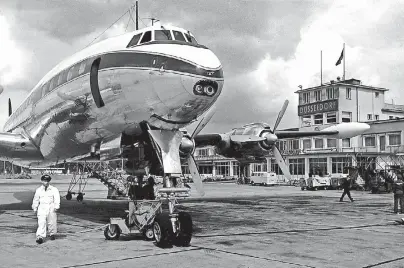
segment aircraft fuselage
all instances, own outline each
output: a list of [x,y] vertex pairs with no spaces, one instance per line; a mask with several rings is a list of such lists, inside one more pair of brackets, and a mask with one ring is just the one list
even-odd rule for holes
[[[212,52],[203,46],[176,42],[152,42],[126,48],[133,35],[126,34],[122,36],[103,41],[76,54],[57,66],[41,80],[28,97],[9,119],[3,129],[8,132],[23,132],[41,152],[41,159],[21,159],[20,164],[27,165],[46,165],[88,154],[92,145],[113,139],[122,134],[133,135],[140,131],[139,122],[147,122],[151,127],[161,129],[179,129],[191,123],[212,106],[222,91],[224,80],[220,62]],[[104,106],[97,107],[90,83],[94,61],[100,60],[96,70],[99,92]],[[195,89],[198,84],[212,86],[207,92]]]

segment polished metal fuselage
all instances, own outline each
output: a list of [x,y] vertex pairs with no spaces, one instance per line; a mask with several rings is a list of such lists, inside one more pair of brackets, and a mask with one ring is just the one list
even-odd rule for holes
[[[216,71],[221,70],[221,66],[203,66],[203,62],[193,62],[196,53],[207,53],[207,48],[174,44],[153,44],[132,48],[125,48],[129,37],[122,40],[121,48],[115,44],[102,51],[96,49],[91,53],[79,53],[76,61],[69,59],[66,67],[86,58],[97,57],[109,53],[111,59],[115,59],[113,53],[139,53],[143,56],[147,55],[153,61],[150,66],[139,66],[127,64],[123,66],[115,63],[98,71],[98,81],[100,93],[105,105],[99,109],[95,104],[90,87],[90,73],[86,73],[68,81],[42,96],[37,102],[30,100],[52,74],[48,74],[31,93],[27,99],[5,125],[5,132],[20,133],[41,153],[31,158],[18,157],[14,162],[24,166],[43,166],[81,158],[89,154],[92,145],[110,141],[118,137],[123,133],[130,135],[137,135],[140,130],[139,122],[147,122],[151,127],[159,129],[178,129],[184,127],[193,122],[202,114],[211,107],[221,93],[224,81],[223,77],[211,77],[207,75],[190,72],[180,66],[176,69],[166,69],[166,65],[159,65],[158,59],[162,57],[173,59],[188,66],[203,67],[208,70]],[[213,96],[202,96],[194,93],[194,85],[201,80],[215,81],[218,85],[218,92]],[[6,156],[0,155],[4,159],[10,159]],[[127,54],[135,59],[136,55]],[[179,53],[185,48],[185,54]],[[63,65],[55,68],[64,69]],[[54,70],[50,72],[58,73]]]

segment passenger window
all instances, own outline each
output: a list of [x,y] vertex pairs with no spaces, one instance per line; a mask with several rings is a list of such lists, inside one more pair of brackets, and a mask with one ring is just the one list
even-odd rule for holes
[[46,90],[44,95],[45,95],[49,92],[53,90],[55,87],[55,82],[56,78],[54,78],[50,81],[49,88],[46,89],[48,90]]
[[127,46],[128,47],[134,46],[138,44],[139,41],[142,34],[143,33],[138,33],[140,34],[135,35],[131,40]]
[[67,81],[68,81],[72,79],[73,69],[75,67],[73,67],[69,69],[67,76]]
[[155,36],[154,40],[172,40],[172,38],[171,34],[169,30],[156,30],[155,32]]
[[57,86],[62,84],[62,80],[63,76],[61,72],[58,77],[58,79]]
[[79,71],[79,75],[83,74],[85,70],[86,65],[86,61],[84,61],[80,64]]
[[146,42],[150,42],[151,40],[151,31],[146,31],[148,32],[145,32],[140,43],[141,44]]
[[39,99],[45,95],[47,94],[49,87],[49,82],[48,82],[44,85],[43,85],[42,89],[41,94],[37,94],[39,95]]
[[182,41],[186,42],[186,41],[183,34],[182,33],[182,32],[177,31],[173,31],[174,37],[175,40]]

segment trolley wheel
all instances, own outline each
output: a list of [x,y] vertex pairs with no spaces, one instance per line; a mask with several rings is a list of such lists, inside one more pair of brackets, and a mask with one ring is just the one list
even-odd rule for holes
[[145,227],[145,229],[143,231],[143,236],[144,236],[146,240],[150,241],[154,239],[154,235],[153,226],[147,226],[149,227]]
[[179,212],[178,219],[178,231],[175,243],[176,246],[185,247],[189,246],[192,237],[193,229],[192,223],[192,219],[190,214],[186,212]]
[[72,195],[69,191],[66,196],[66,200],[68,200],[68,201],[72,199]]
[[157,246],[163,248],[167,247],[171,247],[172,245],[173,235],[174,237],[173,229],[169,214],[167,213],[159,213],[155,218],[155,220],[153,224],[153,231]]
[[302,192],[305,188],[303,187],[301,187]]
[[104,235],[107,240],[118,240],[120,236],[121,232],[121,231],[118,225],[114,224],[109,224],[105,229],[104,231]]
[[83,194],[81,193],[80,192],[77,196],[77,201],[79,202],[83,201]]

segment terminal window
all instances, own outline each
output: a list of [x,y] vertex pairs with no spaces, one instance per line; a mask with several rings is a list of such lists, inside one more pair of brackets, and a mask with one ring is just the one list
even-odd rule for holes
[[289,161],[290,173],[293,175],[304,175],[305,173],[305,159],[303,158],[299,158],[297,159],[289,159]]
[[311,139],[304,139],[303,142],[303,149],[311,149]]
[[309,92],[307,93],[303,93],[303,104],[310,103],[310,93]]
[[351,88],[346,88],[346,99],[351,99]]
[[336,123],[337,121],[336,114],[335,112],[333,113],[327,113],[327,123]]
[[323,139],[315,139],[315,148],[320,149],[324,148],[323,147]]
[[347,139],[342,139],[342,147],[346,148],[350,148],[351,147],[350,142],[350,138],[345,138]]
[[337,146],[336,139],[327,139],[327,148],[336,148]]
[[323,114],[317,114],[315,115],[314,116],[314,123],[315,125],[319,125],[323,124]]
[[351,122],[352,120],[352,114],[351,112],[347,112],[343,111],[342,114],[342,122]]
[[366,147],[374,147],[375,145],[375,137],[373,136],[366,136],[368,137],[364,137],[364,141],[366,142],[364,142]]
[[375,92],[375,98],[378,98],[379,96],[379,92]]
[[327,158],[309,158],[309,173],[316,175],[320,175],[321,176],[327,174]]
[[397,133],[393,134],[389,134],[388,136],[389,138],[389,144],[390,146],[401,145],[401,133]]
[[344,167],[352,166],[352,158],[348,157],[333,157],[331,158],[332,166],[332,173],[343,173]]
[[321,90],[316,91],[314,92],[315,100],[317,101],[321,101]]

